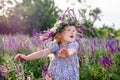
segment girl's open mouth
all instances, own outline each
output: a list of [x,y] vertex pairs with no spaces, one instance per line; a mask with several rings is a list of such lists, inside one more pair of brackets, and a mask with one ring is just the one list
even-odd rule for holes
[[70,36],[70,38],[74,38],[74,36]]

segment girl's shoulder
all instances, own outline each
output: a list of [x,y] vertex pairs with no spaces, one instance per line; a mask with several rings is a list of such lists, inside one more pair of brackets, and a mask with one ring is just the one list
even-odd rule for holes
[[48,47],[48,48],[52,53],[56,52],[59,48],[59,46],[56,42],[52,42]]

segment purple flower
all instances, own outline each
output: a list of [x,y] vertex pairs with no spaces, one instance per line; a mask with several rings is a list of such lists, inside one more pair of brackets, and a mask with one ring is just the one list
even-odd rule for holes
[[118,48],[118,52],[120,52],[120,48],[118,46],[117,50]]
[[77,27],[77,28],[84,29],[86,29],[86,26],[82,25],[78,26]]
[[116,40],[117,48],[119,45],[119,40]]
[[34,29],[33,28],[32,33],[33,36],[36,35],[37,31],[38,30]]
[[79,29],[78,32],[81,32],[79,33],[84,34],[84,31],[81,29]]
[[46,65],[44,65],[44,68],[42,72],[42,76],[45,77],[45,76],[48,72],[48,69]]
[[111,46],[113,45],[109,45],[109,50],[111,54],[112,52],[112,55],[115,51],[115,49]]
[[65,19],[66,15],[65,17],[66,12],[70,11],[69,10],[69,6],[66,11],[62,14],[61,18],[61,22],[64,23]]
[[92,44],[91,46],[92,52],[92,56],[94,56],[95,50],[95,48]]
[[10,68],[7,64],[6,66],[6,67],[9,72]]
[[88,28],[88,32],[89,31],[93,34],[94,34],[93,30],[90,28]]
[[97,44],[96,40],[94,40],[94,46],[98,45]]
[[4,70],[2,65],[0,65],[0,72],[2,72]]
[[112,59],[109,59],[111,58],[104,56],[106,55],[102,55],[102,59],[100,63],[106,67],[109,68],[113,63]]
[[18,73],[19,71],[18,65],[15,65],[16,72]]
[[70,21],[66,24],[70,24],[70,25],[75,23],[72,21]]
[[2,73],[4,70],[2,65],[0,65],[0,80],[2,77]]
[[[76,19],[75,12],[74,12],[74,8],[73,9],[69,9],[69,12],[68,12],[72,19]],[[70,13],[70,12],[72,12]],[[71,14],[71,13],[73,13]],[[73,15],[72,15],[73,14]]]
[[22,64],[24,60],[20,60],[21,65]]
[[64,15],[62,16],[61,17],[62,24],[64,22],[65,16]]
[[2,51],[4,51],[5,45],[3,44],[1,44],[0,49]]
[[53,36],[54,34],[54,32],[50,32],[49,34],[49,38]]
[[120,55],[118,55],[118,58],[120,58]]

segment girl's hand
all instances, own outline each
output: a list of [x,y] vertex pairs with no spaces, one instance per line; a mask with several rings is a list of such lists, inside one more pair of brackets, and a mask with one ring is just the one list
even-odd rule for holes
[[58,55],[58,57],[66,58],[69,57],[69,54],[67,49],[61,49]]
[[27,57],[25,55],[21,54],[17,54],[15,57],[16,60],[22,60],[26,61],[27,59]]

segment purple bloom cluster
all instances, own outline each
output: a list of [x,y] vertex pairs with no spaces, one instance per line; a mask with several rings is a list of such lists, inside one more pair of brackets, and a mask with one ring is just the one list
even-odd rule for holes
[[2,65],[0,65],[0,77],[1,79],[2,75],[3,70],[4,70]]
[[113,63],[112,59],[104,55],[102,55],[102,59],[100,63],[106,67],[109,68]]
[[42,72],[42,76],[45,77],[45,76],[48,72],[48,69],[46,65],[44,65],[44,68]]

